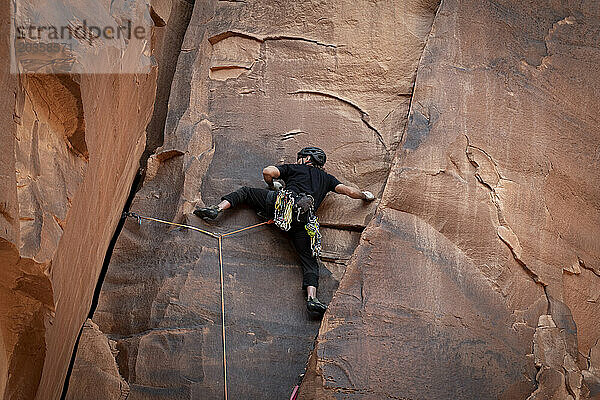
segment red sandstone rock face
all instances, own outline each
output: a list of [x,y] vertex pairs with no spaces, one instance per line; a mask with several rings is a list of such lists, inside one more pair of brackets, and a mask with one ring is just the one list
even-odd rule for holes
[[[152,108],[157,74],[116,76],[106,75],[59,76],[43,75],[9,75],[8,29],[10,25],[9,2],[0,6],[2,41],[1,79],[4,89],[1,96],[2,140],[0,183],[0,262],[3,273],[0,288],[0,305],[2,334],[0,364],[0,392],[3,399],[54,399],[60,396],[77,334],[88,313],[92,296],[108,244],[119,218],[145,144],[145,130]],[[107,60],[113,63],[121,61],[115,58]]]
[[[381,398],[386,395],[406,398],[525,398],[535,390],[530,398],[577,398],[589,395],[581,387],[581,367],[591,388],[597,383],[584,359],[600,335],[596,322],[600,311],[597,301],[600,209],[598,202],[598,125],[596,119],[600,104],[595,94],[599,90],[597,40],[598,8],[591,4],[522,2],[444,1],[439,10],[421,60],[407,129],[386,186],[378,214],[363,235],[320,330],[313,372],[315,377],[303,385],[304,398]],[[552,314],[542,324],[539,314]]]
[[[145,145],[145,180],[133,203],[132,211],[224,232],[260,221],[248,208],[229,212],[210,225],[190,215],[195,204],[209,204],[242,185],[262,186],[260,171],[264,165],[294,160],[295,151],[307,144],[322,146],[328,153],[328,171],[347,183],[373,191],[383,201],[367,205],[331,194],[321,206],[325,252],[319,296],[332,304],[322,323],[306,318],[297,259],[277,228],[263,227],[223,240],[230,398],[286,398],[312,353],[300,396],[305,399],[405,398],[416,399],[571,399],[600,397],[599,311],[600,238],[598,102],[598,9],[594,3],[452,0],[395,2],[198,1],[180,50],[179,42],[192,6],[185,1],[152,1],[153,47],[160,71],[146,76],[10,76],[4,63],[0,75],[6,89],[0,99],[1,142],[6,144],[0,154],[0,238],[2,340],[0,347],[0,391],[5,399],[58,399],[75,340],[86,316],[103,259]],[[220,304],[216,240],[197,233],[129,220],[117,242],[93,319],[83,329],[67,397],[73,399],[95,397],[105,399],[222,399]],[[1,29],[8,27],[8,6],[1,6]]]
[[[171,90],[164,141],[148,161],[145,180],[132,205],[132,211],[169,220],[182,221],[221,233],[260,221],[248,208],[227,212],[216,224],[207,224],[190,214],[195,204],[213,204],[221,195],[245,185],[263,187],[261,172],[264,166],[284,161],[295,162],[295,153],[306,144],[322,146],[328,154],[327,170],[344,182],[381,194],[406,118],[415,71],[436,7],[430,2],[377,4],[373,3],[253,2],[196,2]],[[144,222],[141,227],[131,220],[118,240],[94,317],[101,331],[118,342],[120,371],[130,384],[129,398],[141,399],[222,398],[221,338],[216,240],[192,231],[182,231]],[[298,262],[283,233],[271,226],[224,239],[225,286],[228,347],[229,397],[234,398],[283,398],[289,395],[309,356],[320,323],[307,317]],[[329,301],[364,228],[376,206],[330,194],[319,214],[323,223],[325,253],[319,297]]]

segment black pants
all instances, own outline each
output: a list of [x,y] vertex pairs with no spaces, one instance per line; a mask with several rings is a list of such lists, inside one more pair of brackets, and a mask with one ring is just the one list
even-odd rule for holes
[[[312,256],[311,241],[302,223],[294,222],[288,232],[288,236],[300,258],[302,267],[303,277],[302,286],[304,290],[308,286],[318,287],[319,273],[319,265],[316,258]],[[242,187],[234,192],[233,192],[222,197],[221,200],[227,200],[234,207],[240,204],[244,203],[250,206],[260,215],[271,220],[274,216],[274,205],[276,197],[276,192],[265,189],[246,187]]]

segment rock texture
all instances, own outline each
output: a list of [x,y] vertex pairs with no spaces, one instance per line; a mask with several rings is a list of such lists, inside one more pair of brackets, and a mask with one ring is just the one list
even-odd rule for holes
[[534,351],[535,361],[538,372],[536,377],[538,387],[527,400],[531,400],[552,398],[569,399],[580,399],[583,375],[576,364],[578,356],[576,347],[570,345],[575,338],[566,336],[564,331],[555,323],[551,315],[546,314],[540,316],[534,337]]
[[304,398],[491,398],[576,398],[580,395],[582,358],[600,336],[597,321],[600,311],[597,301],[600,209],[598,202],[598,99],[598,8],[591,2],[444,1],[438,11],[420,63],[407,128],[389,176],[378,213],[364,233],[321,327],[310,380],[306,379],[302,389]]
[[589,391],[589,397],[595,400],[600,398],[600,348],[598,340],[595,345],[590,351],[588,357],[586,357],[587,363],[586,362],[587,369],[583,370],[582,373],[584,380],[585,386],[583,387]]
[[[3,93],[0,97],[0,249],[0,329],[0,393],[4,399],[59,399],[76,339],[82,330],[66,397],[141,400],[219,399],[223,397],[222,353],[217,240],[199,233],[130,219],[115,243],[107,271],[101,267],[139,163],[143,179],[130,211],[223,233],[261,221],[247,208],[230,211],[211,224],[191,215],[194,205],[209,205],[241,185],[264,186],[260,172],[265,165],[295,161],[295,151],[308,144],[324,148],[328,155],[327,170],[346,183],[374,193],[382,200],[369,204],[329,194],[319,213],[325,238],[320,297],[331,305],[322,322],[307,317],[298,262],[283,233],[268,225],[223,239],[229,398],[286,399],[309,360],[299,396],[304,399],[600,399],[600,205],[599,42],[600,10],[595,1],[441,0],[378,1],[206,0],[151,0],[148,9],[155,26],[149,46],[158,65],[149,75],[10,75],[6,58],[0,59]],[[0,32],[8,39],[9,4],[0,5]],[[99,276],[105,276],[98,298],[92,298]],[[86,320],[91,303],[98,301],[93,320]],[[2,40],[0,50],[8,54],[7,40]]]
[[91,320],[87,320],[83,327],[77,352],[77,357],[73,368],[66,398],[68,400],[78,400],[83,398],[93,400],[126,399],[129,393],[129,386],[119,373],[115,357],[118,352],[115,342],[108,339]]
[[[103,258],[131,186],[145,142],[145,128],[152,110],[156,81],[156,68],[148,75],[9,75],[9,57],[3,56],[0,74],[4,89],[1,96],[2,142],[0,173],[0,263],[3,272],[0,287],[0,304],[2,339],[0,370],[0,395],[5,399],[55,399],[60,397],[75,341],[88,312]],[[9,55],[10,2],[0,5],[2,31],[1,52]]]
[[[393,2],[388,4],[367,2],[231,2],[196,2],[171,89],[162,145],[149,157],[144,183],[131,206],[131,211],[224,232],[260,221],[248,208],[229,212],[211,226],[191,215],[194,204],[213,204],[222,195],[243,185],[263,187],[261,168],[282,161],[295,162],[295,153],[308,143],[323,147],[328,154],[327,170],[344,182],[381,194],[406,121],[417,64],[435,12],[436,2]],[[93,319],[108,337],[117,341],[119,370],[130,386],[129,399],[222,398],[223,389],[217,240],[192,231],[184,231],[154,224],[128,221],[116,245]],[[229,397],[265,399],[288,397],[311,352],[320,322],[307,318],[298,262],[283,233],[272,227],[263,227],[224,239],[224,253]],[[329,301],[364,228],[376,206],[331,195],[322,206],[325,252],[320,291],[321,299]]]

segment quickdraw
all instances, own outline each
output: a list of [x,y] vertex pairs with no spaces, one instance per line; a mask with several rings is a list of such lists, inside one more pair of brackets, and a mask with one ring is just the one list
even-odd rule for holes
[[295,201],[294,194],[293,192],[286,190],[281,190],[277,193],[277,197],[275,203],[274,222],[276,226],[285,231],[289,231],[292,222],[293,214],[293,209]]
[[[296,196],[292,191],[284,190],[279,190],[275,203],[274,222],[276,226],[285,231],[289,231],[294,215],[294,210],[296,203]],[[321,254],[321,237],[318,219],[313,213],[312,207],[307,210],[308,215],[308,219],[305,225],[305,229],[311,240],[311,245],[312,255],[318,258]],[[297,207],[296,214],[296,220],[300,222],[302,211],[300,207]]]
[[313,257],[319,257],[321,254],[321,239],[322,237],[320,233],[320,228],[317,216],[311,215],[308,221],[305,226],[307,233],[311,240],[311,246]]

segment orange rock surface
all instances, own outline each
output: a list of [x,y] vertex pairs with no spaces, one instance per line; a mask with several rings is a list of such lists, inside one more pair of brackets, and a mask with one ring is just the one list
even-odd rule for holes
[[[371,204],[330,193],[318,211],[324,237],[319,298],[330,305],[322,321],[308,318],[297,258],[282,232],[269,225],[223,239],[229,398],[286,399],[306,368],[299,395],[303,399],[600,399],[600,122],[600,54],[599,41],[600,11],[595,1],[442,0],[376,1],[152,0],[148,10],[154,25],[150,46],[156,66],[148,75],[10,75],[6,58],[1,58],[0,159],[0,391],[3,399],[59,399],[70,370],[68,399],[223,399],[220,291],[217,240],[197,232],[129,218],[107,252],[138,168],[143,178],[129,210],[223,234],[261,221],[248,207],[229,211],[210,224],[192,215],[195,205],[211,205],[239,186],[264,187],[260,170],[267,165],[295,161],[295,153],[307,144],[322,147],[328,154],[326,170],[345,183],[374,193],[379,199]],[[9,7],[1,5],[0,33],[8,38]],[[68,366],[79,336],[72,370]],[[0,49],[8,55],[6,39]]]

